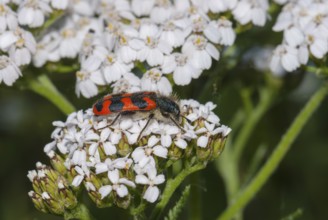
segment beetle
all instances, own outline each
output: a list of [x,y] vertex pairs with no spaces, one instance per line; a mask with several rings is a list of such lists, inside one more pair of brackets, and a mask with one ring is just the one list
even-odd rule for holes
[[114,124],[120,116],[129,115],[133,115],[139,113],[148,114],[148,120],[146,124],[141,131],[137,140],[139,140],[142,133],[149,124],[152,118],[155,118],[159,120],[164,121],[170,120],[181,129],[184,130],[180,124],[181,117],[185,117],[180,114],[180,110],[179,106],[176,101],[169,97],[160,94],[155,92],[151,92],[143,91],[144,92],[127,93],[113,94],[105,96],[101,99],[96,102],[93,106],[93,111],[94,115],[99,116],[112,115],[117,114],[113,121],[111,122],[110,126]]

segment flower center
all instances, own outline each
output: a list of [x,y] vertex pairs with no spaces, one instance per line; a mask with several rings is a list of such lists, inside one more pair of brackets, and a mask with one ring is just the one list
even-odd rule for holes
[[121,45],[127,45],[128,41],[127,37],[123,35],[120,35],[119,41]]
[[187,56],[182,54],[178,54],[175,56],[175,60],[178,66],[184,66],[187,62]]
[[203,31],[205,28],[205,21],[200,17],[198,18],[193,20],[193,31],[197,33],[203,32]]
[[88,78],[89,74],[88,74],[85,72],[81,71],[77,71],[76,73],[76,77],[80,80],[82,81]]
[[25,42],[24,38],[19,38],[16,42],[16,46],[19,47],[23,47]]
[[193,43],[197,48],[197,49],[202,50],[205,48],[207,42],[205,38],[199,35],[197,36],[195,36],[192,41]]
[[61,36],[64,38],[70,38],[74,37],[76,33],[75,32],[73,29],[67,28],[68,29],[64,29],[61,33]]
[[4,5],[2,4],[0,4],[0,14],[2,15],[6,14],[6,10]]
[[106,60],[107,58],[107,62],[110,64],[113,64],[116,60],[114,55],[113,54],[109,54],[108,56],[107,54]]
[[155,48],[156,47],[158,43],[157,39],[153,38],[154,37],[147,36],[146,40],[145,41],[146,45],[151,48]]
[[147,156],[151,156],[151,155],[153,151],[153,149],[149,147],[148,147],[146,148],[145,149],[145,153]]
[[161,79],[162,73],[157,69],[153,69],[149,70],[147,75],[148,77],[149,78],[154,81],[159,81]]
[[8,57],[2,56],[0,58],[0,68],[1,70],[6,68],[8,66],[9,62],[9,61]]

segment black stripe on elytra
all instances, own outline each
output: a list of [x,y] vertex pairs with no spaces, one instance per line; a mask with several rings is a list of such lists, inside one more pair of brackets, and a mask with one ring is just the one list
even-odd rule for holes
[[125,103],[121,102],[121,98],[123,97],[120,96],[114,96],[110,99],[111,103],[109,106],[109,110],[112,112],[120,112],[123,108],[124,104]]
[[132,103],[140,109],[145,109],[148,105],[148,104],[143,98],[146,96],[142,93],[134,93],[133,95],[132,93],[131,99]]
[[99,113],[103,108],[103,99],[100,99],[102,100],[98,100],[95,104],[95,107]]

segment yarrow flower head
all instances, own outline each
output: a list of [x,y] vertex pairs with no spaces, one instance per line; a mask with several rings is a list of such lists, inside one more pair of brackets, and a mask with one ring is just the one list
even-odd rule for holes
[[[76,95],[88,98],[95,97],[104,87],[117,89],[118,85],[123,85],[135,89],[135,81],[127,86],[125,80],[130,78],[129,74],[134,73],[140,82],[141,90],[150,90],[153,85],[161,86],[160,92],[168,94],[173,90],[166,85],[166,78],[170,79],[173,73],[173,83],[184,86],[200,76],[203,71],[210,68],[213,59],[219,60],[219,48],[232,45],[236,38],[231,21],[224,17],[219,17],[219,12],[234,11],[239,5],[238,1],[182,1],[173,3],[167,0],[161,1],[152,0],[142,1],[137,0],[129,1],[89,1],[27,0],[25,1],[16,1],[14,6],[7,1],[0,2],[0,50],[1,54],[9,57],[16,66],[44,68],[56,73],[53,68],[59,63],[61,68],[55,70],[68,69],[72,72],[76,72]],[[261,24],[266,19],[262,16],[266,9],[264,0],[253,4],[246,0],[244,5],[249,5],[247,13],[260,12]],[[155,70],[164,74],[159,81],[151,76],[152,86],[149,82],[149,73]],[[233,13],[238,21],[252,22],[257,25],[260,21],[256,18],[250,19],[246,15],[241,18]],[[19,77],[11,77],[14,82]],[[134,70],[138,70],[140,74],[136,74]],[[78,57],[78,64],[74,63]],[[146,79],[147,83],[143,84]]]
[[[219,118],[213,112],[215,106],[212,102],[203,105],[194,100],[181,100],[179,108],[183,117],[179,127],[171,122],[154,118],[150,119],[139,116],[122,116],[115,120],[116,115],[102,116],[95,115],[91,109],[71,113],[65,122],[58,121],[54,122],[55,129],[51,136],[53,140],[43,148],[50,159],[52,167],[37,164],[37,169],[29,172],[28,176],[33,184],[33,190],[29,194],[37,208],[42,211],[60,214],[64,208],[74,207],[77,201],[75,192],[85,189],[92,200],[100,207],[108,206],[114,204],[120,207],[126,208],[130,206],[138,196],[152,204],[160,199],[161,190],[165,184],[168,167],[175,161],[186,161],[190,164],[196,163],[205,164],[218,156],[222,152],[225,141],[231,129],[221,124]],[[57,202],[61,203],[63,199],[69,201],[65,207],[52,206]],[[40,184],[50,177],[51,186]],[[64,190],[69,194],[58,198],[58,193]]]
[[276,49],[273,53],[270,69],[275,73],[284,72],[282,70],[289,72],[294,71],[302,65],[306,65],[311,55],[317,59],[322,59],[328,53],[328,8],[327,1],[302,0],[298,1],[281,1],[276,0],[277,3],[284,5],[273,28],[274,31],[279,32],[283,31],[283,40],[282,44],[278,45]]

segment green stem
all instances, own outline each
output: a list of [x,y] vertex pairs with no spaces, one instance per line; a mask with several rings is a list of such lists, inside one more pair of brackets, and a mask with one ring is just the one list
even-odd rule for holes
[[[202,211],[201,207],[202,201],[201,191],[199,187],[194,189],[193,189],[190,194],[190,210],[190,215],[189,219],[194,220],[198,220],[202,219]],[[191,184],[196,186],[199,185],[200,181],[200,173],[195,173],[195,174],[191,176]]]
[[36,79],[30,79],[28,82],[28,88],[47,99],[60,109],[63,113],[68,114],[74,111],[75,111],[75,109],[73,105],[60,93],[51,81],[46,75],[41,75]]
[[233,159],[233,153],[231,147],[231,142],[229,138],[228,141],[225,148],[226,148],[220,158],[216,160],[216,167],[217,169],[220,173],[223,179],[225,187],[227,198],[228,205],[229,204],[231,204],[233,199],[238,191],[240,187],[240,182],[238,168],[237,164]]
[[272,102],[275,93],[275,89],[271,87],[268,88],[261,91],[261,98],[259,103],[253,111],[251,115],[247,118],[234,144],[233,157],[234,155],[235,162],[239,163],[240,156],[241,156],[244,149],[248,140],[249,140],[251,134],[259,121],[269,108]]
[[159,217],[159,215],[161,212],[165,207],[169,201],[172,195],[177,188],[187,176],[197,171],[205,168],[206,164],[201,163],[197,163],[199,164],[194,165],[183,170],[173,179],[168,180],[166,184],[166,186],[162,195],[161,201],[156,205],[154,210],[152,214],[151,215],[151,219],[155,219]]
[[78,204],[75,208],[71,210],[67,210],[64,214],[64,219],[67,220],[79,219],[80,220],[93,220],[93,218],[90,213],[87,207],[83,204]]
[[251,199],[252,199],[265,183],[277,167],[288,151],[294,141],[304,126],[322,102],[326,95],[328,91],[328,86],[324,85],[314,94],[302,110],[295,119],[283,137],[270,157],[265,164],[251,182],[242,192],[236,199],[234,203],[224,211],[218,219],[221,220],[229,220],[234,217],[236,213],[237,213],[246,206]]

